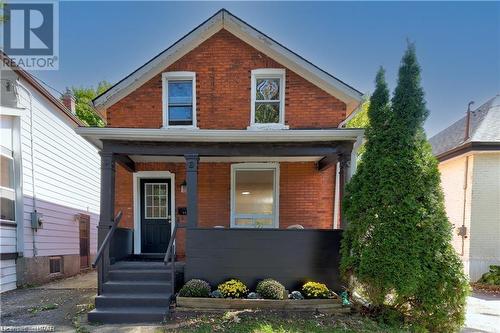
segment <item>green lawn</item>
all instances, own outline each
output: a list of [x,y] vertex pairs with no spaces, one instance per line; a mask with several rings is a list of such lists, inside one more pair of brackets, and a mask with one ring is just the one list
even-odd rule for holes
[[225,314],[213,315],[199,315],[187,314],[182,318],[176,318],[176,325],[168,325],[159,332],[194,333],[209,333],[213,332],[242,333],[336,333],[364,332],[369,333],[384,332],[407,332],[405,330],[380,325],[368,319],[357,315],[343,316],[333,316],[318,314],[299,314],[291,313],[283,315],[267,312],[257,312],[242,311],[238,312],[229,312]]

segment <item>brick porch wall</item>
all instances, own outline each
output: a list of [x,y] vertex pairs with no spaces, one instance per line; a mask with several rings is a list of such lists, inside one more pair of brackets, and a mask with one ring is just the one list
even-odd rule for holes
[[[221,30],[163,71],[196,71],[197,126],[204,129],[246,129],[250,122],[250,114],[251,70],[262,68],[286,68],[233,35],[225,30]],[[321,128],[336,127],[346,116],[346,107],[344,103],[290,70],[286,69],[285,106],[285,122],[292,128]],[[158,128],[162,127],[162,78],[160,73],[112,106],[106,112],[109,127],[129,127]]]
[[[319,173],[314,162],[280,162],[280,197],[279,224],[282,229],[294,224],[301,224],[306,228],[331,229],[333,217],[333,200],[335,183],[335,169],[331,168]],[[198,181],[199,227],[212,227],[218,225],[222,225],[228,228],[230,224],[230,163],[199,163]],[[116,211],[123,210],[124,215],[120,227],[133,228],[133,175],[117,164],[116,173],[116,196],[115,201]],[[185,179],[185,165],[181,163],[136,163],[137,171],[169,171],[175,174],[175,207],[186,207],[186,194],[180,192],[180,185]],[[180,230],[177,238],[178,254],[181,258],[184,254],[184,230]],[[187,217],[176,215],[177,223],[185,223]]]

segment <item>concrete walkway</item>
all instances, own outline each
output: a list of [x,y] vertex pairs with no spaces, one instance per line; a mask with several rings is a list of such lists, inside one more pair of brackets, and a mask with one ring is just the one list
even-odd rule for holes
[[45,331],[66,332],[75,332],[79,324],[79,318],[83,313],[87,313],[93,305],[96,292],[96,286],[97,276],[95,271],[69,278],[52,282],[38,287],[19,289],[14,290],[1,294],[1,310],[0,312],[1,330],[8,331]]
[[484,294],[474,293],[468,298],[467,303],[466,326],[462,331],[467,333],[478,332],[489,332],[500,333],[500,295]]
[[58,280],[45,284],[41,286],[37,287],[37,289],[97,289],[97,274],[95,270],[91,272],[77,275],[77,276],[66,278],[67,279]]

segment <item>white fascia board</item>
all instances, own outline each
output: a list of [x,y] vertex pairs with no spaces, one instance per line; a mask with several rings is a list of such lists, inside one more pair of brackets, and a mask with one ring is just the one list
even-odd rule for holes
[[245,23],[229,13],[224,12],[224,28],[242,40],[299,75],[334,96],[345,102],[350,109],[349,112],[355,109],[363,99],[363,94],[362,94],[334,77],[326,73],[281,45]]
[[120,128],[108,128],[80,127],[75,130],[77,134],[82,136],[98,148],[102,148],[101,140],[146,141],[183,142],[300,142],[323,141],[354,141],[363,136],[363,129],[336,129],[314,130],[267,130],[259,131],[237,130],[213,130],[201,129],[197,130],[169,129]]
[[124,79],[94,101],[94,106],[100,110],[107,108],[126,96],[145,83],[163,71],[169,66],[189,52],[198,46],[217,32],[222,29],[223,22],[222,15],[222,11],[217,14],[188,34],[180,40],[130,75]]

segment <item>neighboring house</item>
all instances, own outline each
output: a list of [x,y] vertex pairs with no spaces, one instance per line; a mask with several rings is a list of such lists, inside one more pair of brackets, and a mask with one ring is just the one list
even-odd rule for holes
[[[42,283],[56,277],[73,275],[89,267],[90,260],[96,251],[96,225],[98,221],[100,189],[99,156],[96,149],[74,132],[74,128],[84,124],[63,103],[51,95],[35,78],[19,67],[4,65],[1,71],[0,141],[1,149],[1,206],[0,235],[1,257],[1,291],[12,290],[17,286]],[[10,63],[6,55],[1,53],[2,63]],[[67,95],[66,100],[70,106],[71,101]]]
[[453,244],[456,250],[463,260],[465,271],[472,281],[477,281],[483,273],[488,272],[488,265],[500,265],[500,95],[497,95],[475,110],[468,112],[466,116],[462,118],[430,139],[433,148],[433,152],[440,162],[439,166],[445,198],[446,211],[453,226]]
[[[322,281],[336,290],[340,289],[338,270],[340,236],[342,223],[339,213],[343,185],[355,166],[349,163],[363,135],[363,130],[337,128],[363,101],[360,92],[302,58],[225,10],[221,10],[181,39],[95,99],[94,106],[107,116],[107,128],[78,128],[77,132],[102,151],[101,207],[99,231],[99,295],[96,299],[96,309],[89,314],[89,320],[104,322],[161,320],[167,311],[175,285],[171,275],[175,269],[161,262],[175,239],[175,259],[185,262],[177,267],[185,279],[202,278],[214,285],[230,277],[241,278],[253,289],[257,280],[271,276],[281,281],[290,291],[307,278]],[[118,229],[114,233],[113,215],[123,213]],[[103,243],[108,234],[111,242]]]

